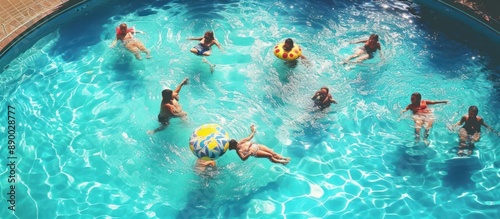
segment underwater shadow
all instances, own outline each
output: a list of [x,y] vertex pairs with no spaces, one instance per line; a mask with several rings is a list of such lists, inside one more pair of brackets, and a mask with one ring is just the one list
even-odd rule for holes
[[[275,182],[270,182],[265,186],[261,187],[245,196],[241,197],[237,197],[233,200],[228,200],[216,201],[220,196],[217,191],[224,192],[222,188],[214,192],[216,185],[212,185],[208,187],[200,186],[188,194],[189,200],[184,209],[180,210],[175,218],[178,219],[205,218],[243,218],[248,210],[251,206],[251,202],[255,196],[270,190],[279,190],[279,185]],[[205,178],[201,180],[212,180],[209,178]],[[221,210],[223,211],[221,215]]]
[[327,108],[328,109],[321,110],[317,109],[312,112],[310,112],[296,125],[300,128],[292,132],[295,137],[292,139],[292,143],[287,148],[288,153],[292,155],[292,157],[303,158],[309,155],[304,151],[315,151],[315,148],[322,144],[328,139],[332,133],[330,132],[329,127],[331,127],[333,122],[325,118],[326,117],[336,112],[331,109]]
[[418,175],[422,175],[427,172],[427,165],[429,160],[437,154],[437,152],[421,142],[422,143],[417,143],[412,147],[407,147],[404,145],[400,145],[396,151],[394,152],[399,159],[392,163],[396,166],[395,174],[399,176]]
[[443,177],[443,185],[449,187],[456,189],[457,188],[462,188],[469,189],[475,187],[475,182],[471,178],[474,172],[483,169],[482,165],[477,157],[464,157],[460,158],[458,157],[450,159],[445,161],[445,170],[447,173],[447,175]]

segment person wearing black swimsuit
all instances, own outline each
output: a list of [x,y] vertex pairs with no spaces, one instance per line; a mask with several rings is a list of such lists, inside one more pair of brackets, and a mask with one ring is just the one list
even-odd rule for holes
[[316,106],[321,109],[323,109],[328,107],[332,104],[331,103],[337,104],[337,101],[334,100],[332,96],[329,92],[329,89],[326,87],[322,87],[321,89],[317,91],[311,99],[314,101],[314,106]]
[[481,117],[477,116],[478,112],[478,108],[475,106],[470,106],[468,110],[468,114],[463,116],[459,122],[455,125],[458,126],[464,124],[459,131],[459,147],[457,153],[457,155],[461,156],[465,155],[464,149],[468,149],[467,155],[471,155],[475,147],[474,143],[480,140],[481,126],[485,126],[489,130],[495,132],[489,125],[487,125]]

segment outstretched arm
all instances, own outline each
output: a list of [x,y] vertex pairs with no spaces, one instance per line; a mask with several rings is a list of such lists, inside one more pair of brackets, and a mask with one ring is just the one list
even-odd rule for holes
[[431,105],[436,104],[441,104],[442,103],[446,104],[450,101],[446,100],[442,101],[431,101],[427,100],[426,103]]
[[401,114],[404,113],[409,110],[409,106],[411,105],[408,105],[405,109],[401,111]]
[[173,92],[178,93],[179,93],[183,85],[187,84],[188,82],[188,78],[185,78],[176,88]]
[[135,33],[145,34],[145,32],[140,30],[135,29],[135,26],[132,30],[132,31],[135,35]]
[[249,141],[253,138],[256,131],[255,126],[252,124],[250,127],[252,132],[249,136],[245,138],[240,140],[239,143],[243,143]]
[[203,39],[203,37],[198,37],[200,38],[188,38],[188,40],[198,40],[198,41]]
[[351,42],[349,43],[351,44],[364,43],[365,43],[369,40],[359,40],[361,41]]

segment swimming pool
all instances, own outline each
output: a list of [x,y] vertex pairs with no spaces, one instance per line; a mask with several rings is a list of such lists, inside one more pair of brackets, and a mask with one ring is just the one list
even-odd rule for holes
[[[496,130],[500,130],[498,111],[498,60],[488,55],[490,51],[476,50],[445,32],[435,32],[396,2],[322,1],[226,1],[203,5],[198,1],[149,1],[93,3],[82,13],[68,12],[56,28],[43,34],[31,48],[11,61],[0,74],[2,93],[2,133],[7,133],[8,106],[15,107],[16,135],[16,217],[21,218],[92,217],[163,218],[436,218],[499,218],[499,137],[486,130],[477,146],[479,154],[476,158],[453,159],[458,136],[445,127],[457,122],[470,105],[478,105],[482,118]],[[272,164],[268,160],[251,158],[243,163],[232,150],[217,160],[218,168],[210,177],[199,176],[193,170],[195,159],[188,147],[189,136],[196,127],[208,123],[219,123],[237,140],[250,134],[249,125],[256,124],[256,140],[293,159],[287,166]],[[426,100],[449,100],[450,104],[431,106],[437,118],[427,146],[413,142],[413,122],[409,113],[400,115],[400,111],[409,103],[412,92],[420,92]],[[180,102],[189,114],[187,121],[172,118],[170,128],[150,136],[147,131],[156,128],[162,89],[175,87],[186,76],[191,82],[181,90]],[[123,21],[147,33],[136,35],[152,52],[153,58],[138,61],[122,47],[109,48],[117,27]],[[359,65],[338,64],[359,46],[348,42],[366,38],[371,32],[380,35],[384,60],[378,56]],[[185,38],[201,36],[208,29],[214,31],[224,50],[214,49],[209,61],[217,65],[214,73],[188,50],[197,43]],[[272,54],[273,45],[289,37],[302,46],[306,59],[291,69]],[[339,103],[324,111],[315,109],[310,98],[322,86],[328,86],[333,96]],[[0,182],[3,194],[10,193],[9,166],[4,165]],[[9,163],[8,152],[2,149],[1,164]],[[10,216],[13,212],[2,205],[0,216]]]

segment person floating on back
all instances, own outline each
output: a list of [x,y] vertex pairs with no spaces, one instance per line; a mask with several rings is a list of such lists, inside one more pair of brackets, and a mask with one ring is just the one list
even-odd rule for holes
[[249,156],[253,156],[257,158],[268,158],[271,162],[275,163],[284,164],[288,164],[291,159],[283,157],[267,147],[263,145],[251,142],[250,141],[254,136],[256,130],[254,125],[251,125],[250,128],[252,132],[249,136],[239,141],[233,139],[229,141],[229,150],[235,150],[242,161],[247,160]]
[[[197,45],[190,49],[191,52],[197,55],[202,56],[210,56],[211,54],[211,46],[215,44],[221,51],[223,49],[222,48],[220,44],[214,36],[214,33],[211,31],[206,31],[203,37],[195,38],[188,38],[188,40],[198,40],[199,42]],[[215,65],[213,65],[204,57],[202,60],[203,62],[208,64],[210,67],[212,74],[215,68]]]
[[435,119],[432,110],[426,105],[431,105],[443,103],[448,103],[448,100],[443,101],[439,101],[421,100],[421,94],[417,92],[411,95],[411,102],[401,113],[411,110],[413,114],[412,118],[413,118],[415,125],[415,141],[418,142],[420,141],[420,133],[422,125],[424,126],[425,130],[424,138],[424,142],[427,143],[427,139],[431,128]]
[[332,103],[337,104],[337,101],[334,100],[332,96],[329,92],[329,89],[326,87],[322,87],[321,89],[317,91],[311,99],[314,101],[314,105],[321,109],[324,109],[330,106],[331,104]]
[[468,114],[463,116],[459,122],[454,125],[459,126],[463,124],[463,127],[459,129],[459,144],[457,154],[458,156],[462,156],[466,155],[464,151],[466,149],[468,149],[467,155],[471,155],[475,147],[475,142],[479,142],[481,135],[481,126],[485,127],[489,130],[496,133],[496,131],[484,122],[482,118],[478,116],[478,108],[475,106],[470,106],[468,110]]
[[143,31],[139,31],[134,29],[135,28],[129,28],[128,29],[127,24],[123,23],[116,29],[116,37],[111,46],[109,47],[113,48],[119,40],[122,41],[126,48],[133,53],[134,53],[135,57],[140,60],[141,59],[140,52],[141,51],[145,53],[146,53],[146,58],[151,58],[149,50],[145,47],[143,43],[141,42],[136,38],[135,39],[133,34],[138,33],[144,33]]
[[356,52],[347,58],[343,63],[344,64],[348,63],[349,61],[350,60],[357,57],[356,61],[354,62],[358,63],[362,62],[365,60],[370,59],[374,57],[374,53],[378,50],[380,50],[381,57],[383,57],[380,44],[378,41],[380,37],[376,34],[371,34],[368,40],[363,40],[355,42],[350,43],[352,44],[357,43],[364,43],[364,45],[356,50]]
[[182,110],[182,106],[178,103],[179,97],[179,93],[183,85],[186,85],[188,82],[188,78],[186,78],[176,87],[177,88],[173,91],[169,89],[162,90],[162,99],[160,107],[160,112],[158,116],[158,120],[161,126],[154,130],[148,132],[149,134],[153,134],[162,130],[169,125],[170,118],[175,117],[180,117],[186,120],[187,113]]

